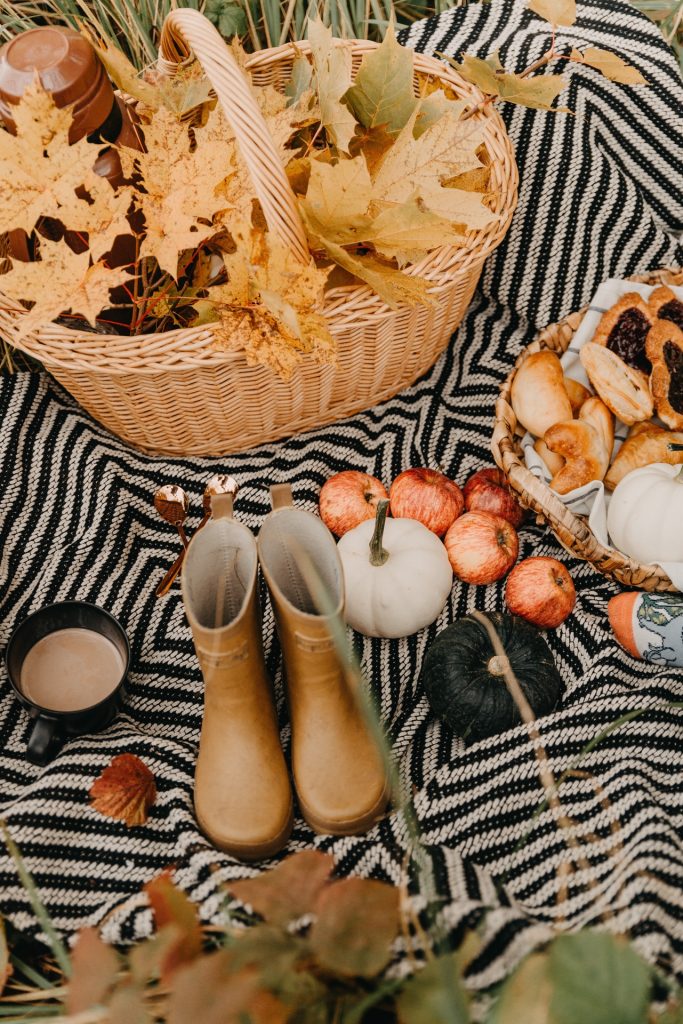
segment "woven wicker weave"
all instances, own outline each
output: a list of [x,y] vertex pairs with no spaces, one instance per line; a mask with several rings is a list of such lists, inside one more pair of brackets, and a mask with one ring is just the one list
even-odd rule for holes
[[[470,234],[466,248],[439,248],[407,271],[429,279],[434,306],[392,310],[366,286],[336,288],[327,293],[323,309],[338,346],[337,366],[321,366],[306,358],[286,384],[265,366],[249,367],[242,352],[220,352],[214,347],[213,327],[207,326],[132,337],[86,333],[51,324],[20,339],[16,328],[23,311],[1,295],[0,332],[15,346],[37,358],[98,421],[133,445],[149,451],[177,455],[216,455],[234,452],[337,420],[380,402],[412,383],[433,364],[462,318],[476,286],[485,257],[502,241],[516,204],[517,172],[511,145],[499,115],[487,105],[473,116],[483,127],[491,164],[491,185],[500,219],[485,230]],[[167,17],[162,36],[160,66],[171,73],[192,51],[201,63],[231,123],[269,226],[303,259],[308,259],[306,240],[293,193],[256,104],[227,46],[210,23],[195,10],[178,8]],[[255,84],[271,83],[283,91],[296,52],[287,45],[252,55],[246,66]],[[482,96],[442,62],[415,53],[415,71],[435,76],[460,96],[480,103]],[[377,44],[356,41],[353,45],[354,75],[364,54]]]
[[[569,315],[561,321],[544,329],[520,355],[513,370],[502,385],[495,409],[495,420],[492,441],[492,453],[497,464],[503,471],[522,504],[548,524],[559,541],[571,554],[593,564],[596,569],[620,583],[648,591],[678,591],[670,579],[659,567],[639,563],[613,549],[604,547],[593,534],[584,518],[576,516],[545,483],[537,478],[524,464],[520,441],[523,431],[519,432],[510,399],[512,382],[518,369],[529,355],[542,349],[549,349],[561,355],[565,352],[588,307]],[[633,281],[649,284],[683,284],[683,271],[661,270],[633,277]]]

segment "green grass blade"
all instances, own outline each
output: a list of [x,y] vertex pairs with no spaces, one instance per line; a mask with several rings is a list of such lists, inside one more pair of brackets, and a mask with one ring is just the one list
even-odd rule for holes
[[35,884],[25,864],[18,848],[11,837],[4,821],[0,819],[0,826],[8,852],[14,863],[21,882],[28,896],[37,919],[48,941],[54,956],[65,976],[69,977],[71,973],[71,965],[68,952],[53,924],[46,909],[43,904]]

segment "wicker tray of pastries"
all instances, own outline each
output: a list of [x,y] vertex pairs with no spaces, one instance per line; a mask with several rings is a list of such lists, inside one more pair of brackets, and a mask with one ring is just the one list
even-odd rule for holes
[[[627,476],[630,490],[635,492],[637,478],[629,475],[646,468],[667,475],[667,468],[683,465],[683,270],[665,269],[606,285],[619,286],[617,300],[596,309],[596,302],[544,329],[522,353],[502,386],[496,405],[492,449],[495,460],[523,504],[549,525],[565,548],[617,581],[646,590],[673,591],[683,589],[683,556],[675,543],[665,547],[662,558],[661,537],[683,532],[666,523],[679,515],[677,494],[660,488],[656,515],[650,510],[651,528],[643,528],[643,508],[632,515],[642,537],[659,539],[660,547],[629,542],[629,547],[642,551],[658,550],[656,564],[619,549],[600,520],[614,521],[614,535],[622,536],[616,525]],[[642,502],[653,500],[654,489],[642,482],[647,493]],[[678,476],[678,469],[671,469],[668,477]]]

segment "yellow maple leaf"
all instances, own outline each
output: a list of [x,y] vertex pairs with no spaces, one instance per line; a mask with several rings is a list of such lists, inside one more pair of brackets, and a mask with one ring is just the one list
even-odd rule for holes
[[432,204],[441,188],[441,180],[481,167],[477,150],[483,142],[482,129],[471,120],[462,121],[456,116],[448,114],[431,126],[416,140],[413,131],[417,110],[380,163],[373,180],[373,200],[379,207],[397,205],[407,202],[413,195],[430,196],[430,209],[441,214]]
[[566,81],[561,75],[547,74],[538,76],[524,77],[504,70],[496,53],[485,59],[464,53],[461,64],[445,54],[439,54],[466,79],[487,94],[534,109],[541,109],[556,112],[569,112],[567,108],[555,108],[551,105],[565,87]]
[[582,54],[574,48],[571,53],[571,60],[587,65],[599,71],[608,79],[622,84],[639,85],[648,83],[638,69],[630,65],[617,55],[612,52],[589,46]]
[[69,135],[72,119],[69,109],[57,109],[51,97],[37,81],[25,91],[21,104],[12,108],[16,127],[16,137],[0,130],[0,233],[18,228],[30,233],[41,216],[60,218],[62,207],[74,201],[74,190],[84,182],[103,146],[91,144],[85,138],[69,146]]
[[311,162],[309,183],[305,198],[300,201],[303,209],[323,227],[327,238],[334,240],[345,237],[365,221],[373,194],[373,187],[365,157],[362,153],[353,159],[341,159],[335,164],[320,163],[317,159]]
[[352,56],[349,45],[333,39],[331,30],[325,27],[321,20],[309,20],[308,33],[316,76],[316,85],[320,109],[320,119],[329,137],[338,150],[348,153],[350,143],[354,135],[357,125],[356,119],[349,109],[341,100],[351,85]]
[[325,318],[320,311],[329,270],[318,268],[313,260],[303,265],[285,244],[243,221],[232,226],[231,233],[236,247],[235,252],[223,256],[229,277],[228,283],[208,289],[208,300],[214,304],[221,326],[217,333],[217,347],[245,351],[249,362],[267,365],[285,379],[289,378],[299,359],[307,353],[321,363],[334,360],[336,347]]
[[400,206],[385,209],[372,221],[367,229],[361,231],[359,240],[371,244],[379,254],[389,259],[396,259],[400,267],[418,260],[428,252],[438,247],[463,245],[467,237],[450,221],[426,208],[423,201],[413,196],[408,202]]
[[116,238],[120,235],[130,234],[132,230],[127,216],[134,200],[135,192],[132,186],[123,186],[114,190],[109,181],[91,170],[83,183],[90,201],[74,194],[72,202],[64,204],[60,210],[60,219],[68,229],[88,235],[88,244],[93,260],[97,260],[106,253],[110,252]]
[[539,16],[554,25],[572,26],[576,20],[576,4],[575,0],[529,0],[528,8]]
[[234,173],[234,141],[225,130],[220,132],[220,144],[216,136],[215,110],[210,116],[205,126],[193,128],[195,146],[187,129],[170,110],[159,109],[149,124],[143,125],[147,152],[141,153],[125,152],[124,162],[127,173],[136,167],[145,191],[138,193],[136,201],[145,216],[145,234],[140,251],[141,258],[154,256],[160,267],[176,279],[179,252],[197,247],[217,230],[212,224],[213,216],[227,206],[227,182]]
[[35,303],[29,313],[21,319],[20,336],[64,313],[80,314],[94,327],[98,314],[110,303],[110,290],[119,286],[132,275],[121,268],[110,269],[101,261],[91,265],[89,251],[78,254],[74,253],[62,242],[55,243],[41,238],[40,249],[41,261],[27,263],[14,260],[12,270],[2,277],[2,291],[14,300]]

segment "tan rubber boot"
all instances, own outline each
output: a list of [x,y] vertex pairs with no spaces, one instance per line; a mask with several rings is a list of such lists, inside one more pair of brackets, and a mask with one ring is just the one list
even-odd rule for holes
[[232,495],[222,495],[212,498],[213,517],[190,542],[182,575],[182,594],[205,684],[205,705],[195,777],[195,811],[200,828],[215,846],[245,861],[269,857],[285,845],[291,831],[293,816],[292,792],[281,747],[272,694],[264,663],[257,593],[257,548],[250,530],[232,519]]
[[344,596],[342,568],[333,537],[322,521],[310,512],[292,507],[291,489],[287,484],[271,487],[273,510],[266,518],[258,536],[259,561],[271,594],[283,655],[292,733],[292,766],[294,781],[303,817],[316,832],[347,835],[363,832],[383,815],[388,799],[388,784],[380,754],[367,728],[353,691],[353,675],[344,668],[334,648],[329,618],[318,613],[297,561],[297,552],[305,551],[336,602],[336,614],[343,614]]

